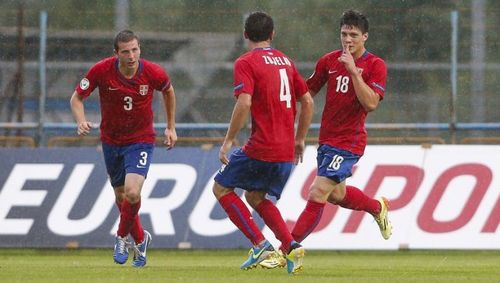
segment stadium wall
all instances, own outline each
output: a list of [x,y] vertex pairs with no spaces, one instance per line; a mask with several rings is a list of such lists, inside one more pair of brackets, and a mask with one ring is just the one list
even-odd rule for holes
[[[388,146],[368,146],[364,156],[355,168],[353,177],[347,182],[364,190],[368,195],[385,196],[391,200],[390,218],[394,226],[392,239],[383,240],[373,219],[368,214],[327,206],[316,230],[303,243],[308,249],[364,249],[393,250],[402,248],[419,249],[500,249],[499,232],[500,216],[500,168],[497,160],[500,155],[500,146],[489,145]],[[108,183],[101,152],[95,148],[47,148],[23,149],[0,148],[0,247],[109,247],[113,245],[113,235],[117,228],[118,216],[111,187]],[[197,147],[185,147],[168,151],[157,149],[142,194],[141,221],[153,236],[153,248],[231,248],[248,247],[249,243],[228,219],[211,193],[214,175],[220,167],[217,148],[207,150]],[[309,185],[315,176],[315,146],[306,148],[304,162],[295,168],[278,203],[284,217],[291,226],[304,208]],[[265,234],[273,243],[277,244],[272,234],[254,214]]]

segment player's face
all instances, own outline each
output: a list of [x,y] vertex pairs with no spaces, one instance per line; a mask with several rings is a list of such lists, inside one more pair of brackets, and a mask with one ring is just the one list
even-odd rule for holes
[[121,67],[125,67],[127,69],[134,70],[138,68],[138,64],[140,56],[140,47],[136,39],[134,39],[128,42],[118,42],[118,50],[115,52],[118,57],[119,61]]
[[347,25],[341,26],[340,36],[341,42],[343,47],[348,46],[349,50],[353,57],[357,58],[362,55],[365,49],[364,44],[368,37],[368,33],[363,33],[359,28]]

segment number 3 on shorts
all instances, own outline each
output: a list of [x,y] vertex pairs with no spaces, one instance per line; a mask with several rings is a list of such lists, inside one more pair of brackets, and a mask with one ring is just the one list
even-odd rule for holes
[[329,170],[335,170],[335,171],[339,169],[341,164],[344,160],[344,158],[342,156],[338,155],[334,155],[331,162],[328,167]]

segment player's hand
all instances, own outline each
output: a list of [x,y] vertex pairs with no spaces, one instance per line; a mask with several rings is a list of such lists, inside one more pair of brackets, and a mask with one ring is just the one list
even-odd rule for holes
[[172,129],[166,128],[164,132],[165,137],[164,144],[166,145],[167,149],[168,150],[172,149],[175,145],[178,138],[176,132],[175,128]]
[[295,165],[296,165],[303,162],[303,157],[305,146],[305,141],[303,140],[301,141],[295,141],[295,154],[294,161]]
[[345,67],[349,72],[349,73],[353,74],[358,71],[357,70],[353,57],[349,50],[349,45],[345,45],[344,44],[343,49],[341,56],[338,59],[339,62],[343,63]]
[[225,165],[227,165],[229,163],[229,159],[227,158],[227,154],[231,148],[233,143],[232,141],[228,141],[226,139],[220,149],[219,154],[219,160]]
[[90,133],[90,131],[93,127],[92,123],[88,121],[84,121],[80,123],[79,122],[77,130],[77,134],[81,136],[84,136]]

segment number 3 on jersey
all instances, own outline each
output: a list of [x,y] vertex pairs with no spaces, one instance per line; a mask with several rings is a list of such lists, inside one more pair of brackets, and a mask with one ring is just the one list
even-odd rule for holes
[[132,97],[128,96],[126,96],[123,98],[124,102],[124,109],[128,111],[132,110],[133,105],[133,101]]
[[280,101],[286,101],[286,108],[291,108],[291,95],[289,82],[288,77],[286,71],[286,69],[279,69],[281,83],[280,84]]

